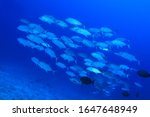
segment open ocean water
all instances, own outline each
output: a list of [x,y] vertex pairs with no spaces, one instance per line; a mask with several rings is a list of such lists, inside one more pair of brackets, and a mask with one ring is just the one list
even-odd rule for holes
[[[56,99],[63,99],[67,100],[74,99],[114,99],[132,99],[136,100],[143,99],[150,99],[150,77],[148,78],[140,77],[137,73],[137,71],[142,69],[147,71],[150,73],[150,21],[150,2],[147,0],[78,0],[6,0],[0,0],[0,99],[47,99],[51,100]],[[30,22],[26,25],[33,23],[42,26],[45,30],[53,33],[59,37],[64,36],[71,38],[71,36],[78,36],[95,44],[94,41],[99,42],[109,42],[114,39],[121,38],[125,38],[125,42],[131,46],[129,47],[114,47],[110,46],[108,51],[102,50],[95,47],[88,47],[82,43],[76,43],[82,47],[77,48],[73,48],[66,46],[66,48],[60,49],[52,43],[48,41],[46,42],[53,48],[51,48],[56,54],[56,58],[50,58],[44,51],[40,51],[29,47],[25,47],[18,42],[18,38],[26,38],[28,33],[18,30],[18,26],[22,25],[21,18]],[[113,30],[113,37],[106,37],[101,33],[95,37],[91,36],[86,36],[75,31],[71,31],[72,25],[68,23],[68,27],[64,28],[55,24],[49,24],[40,20],[39,17],[43,16],[48,15],[65,22],[65,18],[73,18],[81,22],[82,24],[81,28],[85,31],[90,30],[90,28],[96,28],[107,27]],[[93,52],[100,52],[105,55],[104,59],[106,60],[105,64],[105,68],[98,69],[94,67],[97,70],[103,73],[96,73],[87,69],[88,66],[84,66],[84,59],[90,59],[98,61],[90,55]],[[86,78],[88,77],[92,82],[88,84],[80,80],[81,76],[73,71],[71,72],[75,73],[75,76],[70,76],[65,73],[67,71],[72,71],[68,68],[75,65],[80,66],[87,73]],[[125,71],[126,77],[114,74],[109,68],[112,64],[117,66],[121,64],[124,64],[135,70]],[[114,54],[121,51],[131,53],[136,57],[138,61],[133,61],[131,62]],[[47,72],[32,61],[30,57],[35,57],[51,66],[52,70]],[[73,61],[69,62],[65,61],[60,55],[67,50],[70,51],[66,54],[75,54]],[[55,65],[57,61],[64,63],[67,67],[63,69]],[[81,58],[78,53],[86,54],[88,56]],[[47,45],[40,45],[46,49]],[[77,73],[81,73],[80,69]],[[79,26],[73,26],[77,28]]]

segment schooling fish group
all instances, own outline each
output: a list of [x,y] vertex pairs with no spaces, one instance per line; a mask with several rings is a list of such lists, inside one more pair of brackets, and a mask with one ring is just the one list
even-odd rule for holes
[[[44,62],[41,58],[35,56],[31,57],[31,61],[39,67],[47,72],[53,72],[57,73],[61,72],[63,77],[67,77],[70,81],[78,85],[83,85],[83,84],[87,85],[92,84],[98,92],[105,95],[110,96],[113,91],[119,87],[123,91],[125,92],[130,90],[130,84],[127,82],[130,80],[129,76],[131,71],[137,70],[126,64],[123,63],[121,64],[115,62],[120,59],[125,60],[128,62],[134,62],[138,64],[139,60],[132,54],[122,50],[131,48],[127,39],[122,37],[118,37],[118,35],[111,28],[107,27],[92,28],[88,28],[82,23],[76,19],[72,18],[68,18],[61,20],[49,15],[44,15],[39,17],[40,25],[29,21],[25,19],[20,20],[22,24],[16,28],[21,31],[26,33],[26,37],[20,37],[17,39],[19,43],[26,47],[37,50],[42,54],[46,54],[49,61],[48,63]],[[138,83],[133,81],[133,85],[138,87],[142,86]],[[56,30],[53,32],[48,30]]]

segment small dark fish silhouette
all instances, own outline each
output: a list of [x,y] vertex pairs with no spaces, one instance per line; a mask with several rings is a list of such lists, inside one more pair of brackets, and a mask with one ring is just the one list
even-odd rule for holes
[[142,69],[137,71],[138,76],[145,78],[146,78],[150,77],[150,73],[147,71]]
[[94,84],[94,82],[91,78],[84,76],[86,77],[81,77],[80,80],[81,83],[84,84],[88,85],[93,84]]
[[138,90],[135,95],[136,97],[140,97],[140,92]]
[[129,92],[124,90],[124,92],[123,90],[121,94],[125,97],[131,96],[130,95],[130,93]]

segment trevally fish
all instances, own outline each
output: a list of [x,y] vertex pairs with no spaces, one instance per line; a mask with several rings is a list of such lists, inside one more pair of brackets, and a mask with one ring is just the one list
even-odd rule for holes
[[49,32],[44,33],[47,35],[47,39],[51,40],[55,40],[59,38],[54,34],[55,33]]
[[66,68],[66,65],[65,64],[60,62],[56,62],[56,65],[61,68],[64,69]]
[[91,72],[97,74],[103,73],[98,69],[93,67],[87,67],[86,69]]
[[66,74],[71,77],[75,77],[76,76],[75,73],[74,73],[71,71],[66,71]]
[[105,58],[104,60],[105,56],[103,53],[99,52],[92,52],[91,55],[93,57],[100,61],[105,61]]
[[82,38],[78,36],[72,36],[71,38],[74,42],[78,42],[79,43],[83,41],[83,38]]
[[80,85],[81,85],[81,83],[78,79],[74,78],[73,79],[72,77],[68,79],[75,84]]
[[44,16],[39,17],[40,20],[49,24],[55,23],[55,18],[52,16],[46,15],[42,15]]
[[141,88],[142,87],[143,87],[140,83],[136,82],[134,82],[134,86],[135,84],[136,86]]
[[86,37],[88,37],[92,35],[88,30],[82,28],[76,27],[72,28],[71,29],[71,30]]
[[45,31],[40,25],[32,23],[28,24],[30,31],[30,33],[34,34],[38,34],[44,32]]
[[121,77],[128,77],[128,73],[127,75],[123,70],[124,69],[121,69],[119,65],[111,64],[109,65],[108,66],[108,71],[110,71],[112,73]]
[[67,62],[72,62],[76,60],[71,56],[64,53],[64,54],[59,55],[63,58],[63,59],[69,61]]
[[27,33],[30,33],[30,28],[26,25],[20,25],[16,28],[19,30]]
[[111,29],[107,27],[101,27],[100,30],[100,32],[105,33],[109,33],[113,32],[112,29]]
[[81,66],[77,65],[73,65],[69,67],[71,70],[78,73],[78,72],[83,71],[83,68]]
[[112,46],[116,46],[117,48],[122,47],[120,48],[127,46],[129,47],[129,45],[128,45],[124,42],[120,40],[116,39],[114,40],[112,40],[111,43]]
[[56,39],[51,41],[53,42],[52,43],[56,45],[57,47],[61,49],[65,49],[66,47],[62,42]]
[[18,40],[17,38],[18,42],[24,46],[31,47],[29,48],[40,50],[40,51],[44,50],[44,47],[40,46],[41,45],[36,45],[36,44],[26,39],[22,38],[18,38]]
[[67,28],[68,26],[64,21],[60,20],[55,20],[55,24],[56,24],[61,27],[63,28]]
[[70,24],[74,25],[75,26],[81,26],[83,24],[81,22],[73,18],[67,18],[65,21]]
[[45,42],[41,39],[43,38],[41,38],[36,35],[30,34],[26,36],[29,40],[37,44],[41,44]]
[[93,67],[98,68],[103,68],[107,65],[105,63],[97,61],[94,61],[92,64]]
[[65,43],[66,45],[72,48],[76,48],[75,49],[80,47],[82,47],[78,45],[73,43]]
[[88,76],[88,72],[84,70],[79,72],[78,72],[80,77],[87,76]]
[[33,63],[34,63],[42,69],[46,71],[46,72],[53,71],[51,67],[46,63],[42,61],[41,61],[37,58],[36,57],[32,57],[31,59]]
[[29,47],[34,48],[35,46],[36,45],[32,42],[26,39],[22,38],[19,38],[17,39],[19,43],[26,47],[26,46]]
[[117,52],[119,53],[114,53],[117,55],[127,60],[132,62],[133,61],[138,62],[139,64],[139,62],[135,57],[135,56],[126,52]]
[[101,27],[100,30],[101,34],[105,37],[112,37],[113,36],[113,32],[110,28],[106,27]]
[[61,36],[61,41],[62,39],[64,43],[73,43],[72,39],[68,38],[70,37],[65,36]]
[[93,43],[91,43],[93,42],[86,39],[83,39],[82,43],[86,46],[89,47],[95,47]]
[[100,50],[109,51],[109,47],[108,43],[104,42],[94,42],[95,44]]
[[45,51],[51,58],[56,58],[57,60],[57,57],[55,53],[52,49],[48,48],[46,48]]

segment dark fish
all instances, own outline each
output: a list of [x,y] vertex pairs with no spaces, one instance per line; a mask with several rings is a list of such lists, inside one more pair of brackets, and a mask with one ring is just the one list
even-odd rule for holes
[[137,91],[135,95],[136,97],[140,97],[140,91]]
[[94,82],[91,78],[84,76],[86,77],[81,77],[80,80],[81,83],[84,84],[88,85],[93,84],[94,84]]
[[150,77],[150,73],[147,71],[142,69],[137,71],[138,76],[145,78],[146,78]]
[[121,94],[125,97],[131,96],[130,95],[130,93],[128,91],[124,90],[124,92],[123,90]]

